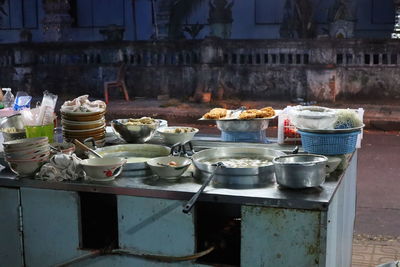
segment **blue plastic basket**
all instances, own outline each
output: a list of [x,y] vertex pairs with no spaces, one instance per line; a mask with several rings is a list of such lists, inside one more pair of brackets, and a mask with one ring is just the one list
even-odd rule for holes
[[298,131],[301,135],[302,144],[304,151],[315,154],[330,155],[334,155],[345,154],[354,152],[356,148],[357,138],[360,131],[353,132],[347,133],[331,134],[329,133],[323,134],[306,132],[302,131]]
[[221,139],[222,141],[233,142],[242,142],[263,143],[269,143],[266,136],[266,132],[264,129],[263,131],[251,132],[233,132],[221,131]]

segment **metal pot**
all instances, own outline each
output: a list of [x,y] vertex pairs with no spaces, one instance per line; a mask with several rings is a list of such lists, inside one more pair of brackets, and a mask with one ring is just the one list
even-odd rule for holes
[[[11,116],[0,119],[0,130],[3,135],[4,139],[4,141],[9,141],[26,138],[26,134],[21,114],[16,114]],[[7,128],[15,128],[16,132],[12,133],[7,132],[2,130]]]
[[298,188],[296,189],[320,186],[325,180],[326,173],[326,169],[328,158],[324,156],[320,155],[308,154],[298,154],[294,155],[279,156],[273,159],[274,167],[275,165],[276,180],[279,185],[290,188]]
[[[273,158],[286,155],[284,152],[266,148],[225,147],[217,148],[204,150],[194,154],[192,157],[195,168],[194,177],[200,182],[202,182],[208,178],[215,170],[216,166],[207,162],[207,161],[222,162],[228,159],[251,158],[255,159],[268,160],[272,162]],[[225,167],[216,170],[213,180],[214,186],[232,188],[248,188],[261,187],[274,181],[275,177],[275,170],[273,164],[266,164],[268,165],[258,167],[238,168]]]

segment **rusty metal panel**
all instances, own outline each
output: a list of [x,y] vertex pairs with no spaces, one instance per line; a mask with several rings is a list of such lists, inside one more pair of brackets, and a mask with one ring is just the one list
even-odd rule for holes
[[272,208],[252,206],[242,206],[241,266],[271,266],[275,267],[282,266],[286,267],[295,266],[324,266],[325,238],[321,236],[321,228],[323,228],[323,214],[319,211],[292,209]]
[[177,256],[191,254],[195,252],[195,230],[194,226],[193,215],[187,215],[182,212],[183,202],[181,201],[151,198],[124,196],[118,195],[118,202],[119,236],[120,248],[130,248],[145,252],[158,253],[165,255]]
[[23,266],[23,260],[22,239],[20,230],[20,225],[19,206],[20,202],[19,197],[19,189],[4,188],[0,188],[0,266]]
[[73,192],[54,190],[26,188],[21,188],[21,202],[23,209],[24,241],[25,261],[27,267],[34,267],[39,266],[44,267],[49,266],[53,266],[86,253],[79,250],[79,224],[79,199],[77,193]]

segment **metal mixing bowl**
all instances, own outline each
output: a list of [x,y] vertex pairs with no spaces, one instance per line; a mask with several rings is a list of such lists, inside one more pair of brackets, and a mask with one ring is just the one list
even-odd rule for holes
[[326,173],[326,169],[328,158],[324,156],[320,155],[308,154],[296,154],[294,155],[289,155],[277,157],[273,159],[275,170],[276,179],[278,184],[290,188],[298,188],[296,189],[320,186],[325,181]]
[[118,119],[111,121],[111,125],[117,135],[124,140],[129,143],[144,143],[151,139],[159,126],[160,122],[156,120],[154,124],[132,125],[128,126],[124,124],[130,119]]
[[[11,116],[0,119],[0,131],[3,135],[4,139],[4,141],[9,141],[26,138],[26,134],[21,114],[16,114]],[[10,133],[3,130],[8,128],[15,128],[16,132],[12,133]]]
[[264,130],[268,128],[269,122],[270,119],[254,119],[250,120],[217,120],[216,123],[218,129],[225,132],[258,132]]

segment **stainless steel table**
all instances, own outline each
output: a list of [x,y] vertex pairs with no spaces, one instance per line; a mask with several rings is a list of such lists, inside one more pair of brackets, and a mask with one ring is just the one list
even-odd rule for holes
[[[280,188],[276,183],[264,188],[246,189],[227,189],[208,186],[200,198],[199,209],[194,209],[193,214],[182,214],[182,206],[201,187],[190,176],[184,177],[176,183],[162,182],[150,177],[120,177],[113,182],[105,183],[79,181],[75,182],[49,182],[31,179],[16,179],[15,175],[4,171],[0,173],[0,236],[8,235],[10,239],[0,239],[0,266],[16,266],[23,262],[28,266],[52,266],[89,253],[94,247],[84,240],[89,238],[83,226],[86,222],[84,206],[96,207],[96,204],[87,204],[87,195],[93,200],[108,206],[107,196],[115,196],[115,212],[104,209],[105,216],[115,216],[117,247],[152,254],[167,256],[179,256],[193,254],[200,251],[204,240],[204,217],[210,216],[209,220],[222,220],[235,217],[238,222],[236,238],[240,244],[234,248],[237,256],[233,262],[222,255],[191,261],[176,262],[168,264],[144,258],[113,255],[85,259],[72,266],[213,266],[217,264],[234,266],[351,266],[352,231],[354,226],[357,164],[357,152],[347,157],[348,165],[344,170],[333,173],[321,187],[303,190],[293,190]],[[203,140],[194,144],[198,147],[210,145]],[[272,144],[266,146],[289,150]],[[219,142],[213,145],[224,145]],[[97,207],[98,213],[103,210]]]

